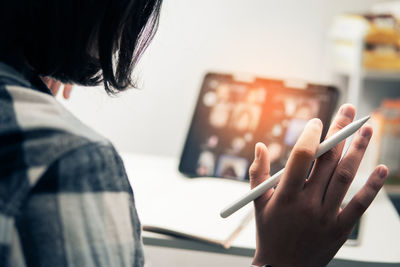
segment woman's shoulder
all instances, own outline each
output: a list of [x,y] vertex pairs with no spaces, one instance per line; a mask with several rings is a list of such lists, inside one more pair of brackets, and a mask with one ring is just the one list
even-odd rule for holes
[[20,86],[6,86],[5,89],[11,97],[10,103],[6,105],[4,98],[0,107],[4,116],[3,120],[5,121],[0,128],[0,142],[8,139],[5,145],[11,145],[18,146],[22,149],[28,165],[37,165],[39,160],[43,164],[49,164],[56,159],[72,150],[92,144],[104,146],[112,147],[109,141],[86,125],[73,115],[65,108],[51,95]]
[[56,164],[68,167],[70,173],[82,171],[84,165],[88,168],[100,170],[107,163],[110,170],[114,168],[118,170],[123,169],[121,164],[115,164],[119,157],[113,146],[108,140],[83,123],[69,111],[51,95],[23,86],[10,84],[0,87],[0,122],[0,143],[4,144],[0,147],[0,162],[9,166],[9,174],[23,171],[34,177],[28,177],[32,181],[36,180],[51,166]]

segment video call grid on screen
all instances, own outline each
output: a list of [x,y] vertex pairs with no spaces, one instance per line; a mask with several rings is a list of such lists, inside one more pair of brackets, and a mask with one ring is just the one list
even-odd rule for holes
[[233,75],[210,73],[205,76],[182,154],[179,169],[185,175],[191,177],[218,177],[243,181],[248,181],[248,169],[254,158],[254,147],[257,142],[264,142],[269,148],[272,174],[284,167],[290,152],[308,120],[317,117],[321,119],[324,124],[324,137],[338,98],[338,91],[335,87],[312,84],[307,84],[301,88],[294,88],[286,86],[284,81],[260,78],[256,78],[251,82],[237,81]]

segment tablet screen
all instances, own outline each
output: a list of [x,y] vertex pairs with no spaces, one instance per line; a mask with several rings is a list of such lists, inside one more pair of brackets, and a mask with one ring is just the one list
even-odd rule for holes
[[305,84],[300,89],[285,85],[285,81],[272,79],[256,78],[250,82],[235,80],[232,75],[210,73],[206,75],[199,96],[181,158],[179,170],[189,177],[219,177],[244,181],[248,180],[248,169],[254,157],[254,147],[257,142],[264,142],[269,149],[272,174],[284,167],[290,152],[308,120],[315,117],[320,118],[324,124],[324,136],[337,101],[338,92],[334,87],[311,84]]

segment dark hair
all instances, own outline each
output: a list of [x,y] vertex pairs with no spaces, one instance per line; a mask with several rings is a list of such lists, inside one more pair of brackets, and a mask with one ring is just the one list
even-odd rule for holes
[[44,76],[50,76],[65,83],[74,83],[93,86],[103,82],[106,90],[110,94],[116,93],[130,87],[136,87],[132,77],[132,71],[144,51],[153,37],[158,25],[160,9],[162,0],[2,0],[0,4],[0,33],[2,37],[0,49],[7,52],[15,52],[23,57],[36,74]]

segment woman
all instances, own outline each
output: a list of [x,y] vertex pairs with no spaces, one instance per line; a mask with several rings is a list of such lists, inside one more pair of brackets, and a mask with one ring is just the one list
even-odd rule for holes
[[[41,78],[48,82],[49,77],[66,84],[97,85],[102,83],[110,95],[134,86],[131,76],[132,70],[154,34],[158,23],[161,0],[97,0],[55,0],[17,1],[5,0],[1,2],[0,30],[4,39],[0,43],[0,174],[0,266],[143,266],[144,262],[140,233],[140,225],[134,204],[133,194],[129,185],[121,159],[109,142],[81,123],[59,104]],[[257,248],[253,263],[258,266],[269,264],[273,266],[324,266],[329,262],[346,239],[356,221],[370,204],[381,187],[387,175],[387,167],[378,166],[364,187],[342,211],[340,205],[360,162],[373,130],[367,125],[360,130],[343,159],[338,162],[344,145],[339,145],[317,160],[310,177],[306,178],[320,139],[322,126],[319,120],[313,119],[306,126],[289,159],[286,171],[277,190],[272,189],[255,201],[257,232]],[[255,159],[250,169],[251,187],[255,186],[269,177],[269,158],[267,148],[259,142],[255,149]],[[346,104],[341,109],[329,131],[331,135],[352,121],[356,112],[352,106]]]

